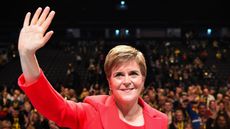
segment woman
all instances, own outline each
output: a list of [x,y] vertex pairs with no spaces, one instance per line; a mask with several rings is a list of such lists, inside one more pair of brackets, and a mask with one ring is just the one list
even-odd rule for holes
[[54,10],[50,12],[50,8],[46,7],[43,11],[42,8],[38,8],[30,22],[31,13],[27,13],[25,17],[23,27],[20,33],[18,47],[23,74],[18,78],[18,84],[30,99],[32,103],[39,112],[62,127],[68,127],[72,129],[116,129],[120,128],[135,129],[167,129],[167,116],[164,114],[152,108],[143,101],[140,97],[140,95],[144,87],[144,83],[146,76],[146,65],[144,57],[141,52],[130,46],[122,45],[114,47],[108,54],[105,61],[104,68],[110,89],[112,95],[108,96],[106,95],[86,97],[83,103],[77,103],[63,99],[60,94],[55,91],[44,75],[44,74],[40,68],[37,60],[35,54],[37,50],[46,44],[52,35],[53,31],[46,32],[55,14]]

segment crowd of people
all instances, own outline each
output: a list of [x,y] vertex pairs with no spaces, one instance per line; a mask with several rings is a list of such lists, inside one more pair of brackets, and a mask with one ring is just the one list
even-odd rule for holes
[[[199,44],[192,42],[176,45],[171,42],[166,42],[161,44],[151,41],[148,43],[143,45],[138,42],[134,45],[144,51],[147,60],[149,77],[147,77],[145,88],[141,95],[144,100],[153,107],[165,113],[169,117],[168,128],[171,129],[224,129],[228,129],[230,126],[230,76],[225,79],[218,78],[217,70],[214,64],[208,67],[205,63],[210,53],[206,50],[211,47],[214,52],[222,51],[224,49],[229,50],[224,47],[215,48],[215,42],[210,46],[206,41]],[[8,128],[21,129],[25,128],[29,129],[50,128],[54,129],[61,128],[52,121],[45,118],[34,108],[29,100],[23,92],[19,89],[10,89],[6,86],[1,90],[0,105],[0,128]],[[85,66],[87,68],[86,75],[86,82],[82,89],[78,89],[77,88],[68,84],[76,84],[70,82],[62,83],[58,89],[59,93],[66,99],[81,103],[85,97],[93,95],[104,95],[109,94],[108,87],[104,78],[103,67],[104,58],[105,53],[112,43],[109,45],[102,41],[98,44],[97,42],[91,44],[92,46],[90,52],[91,53]],[[76,54],[76,62],[73,62],[74,66],[69,66],[69,68],[77,67],[84,60],[84,56],[87,52],[83,43],[78,44],[82,47],[77,47],[78,51],[77,54],[73,52],[74,47],[64,46],[65,51]],[[68,70],[67,75],[71,74],[71,69]],[[215,60],[219,60],[218,55]],[[66,79],[72,81],[72,79]]]
[[[175,89],[171,89],[163,87],[156,88],[153,86],[148,87],[143,91],[142,96],[145,101],[153,107],[163,112],[167,115],[169,119],[168,126],[169,129],[207,129],[227,129],[230,127],[229,123],[230,111],[230,88],[226,89],[222,89],[216,90],[212,89],[206,85],[193,84],[188,86],[187,90],[182,86],[176,86]],[[46,129],[50,128],[53,129],[60,128],[53,122],[43,117],[32,105],[28,99],[25,94],[18,89],[14,89],[12,93],[6,87],[1,91],[0,110],[0,118],[1,122],[0,127],[5,129],[9,128],[16,129],[21,129],[25,128],[30,129],[38,129],[42,128]],[[96,85],[90,89],[84,88],[81,94],[77,95],[74,89],[63,87],[62,86],[59,92],[66,99],[77,102],[81,102],[85,97],[93,95],[101,95],[110,94],[105,90],[100,88],[99,85]]]

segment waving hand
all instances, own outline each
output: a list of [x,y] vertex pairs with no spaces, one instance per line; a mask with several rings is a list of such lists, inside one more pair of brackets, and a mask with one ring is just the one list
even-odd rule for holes
[[25,83],[29,83],[32,82],[38,78],[40,74],[40,68],[37,60],[35,55],[36,51],[45,45],[53,34],[53,31],[47,31],[48,28],[51,23],[51,22],[54,17],[55,13],[54,11],[50,11],[50,7],[46,7],[43,11],[42,8],[38,8],[33,16],[31,20],[30,21],[31,15],[30,11],[26,14],[23,25],[23,28],[21,29],[18,41],[18,47],[21,65],[22,69],[25,79]]
[[34,53],[40,48],[46,44],[52,35],[54,31],[50,31],[46,32],[48,28],[51,23],[52,19],[54,18],[55,12],[53,11],[50,12],[50,8],[48,7],[46,7],[42,12],[42,8],[38,8],[35,13],[30,22],[31,13],[29,11],[26,15],[24,20],[23,27],[21,30],[19,38],[18,45],[19,52],[23,52]]

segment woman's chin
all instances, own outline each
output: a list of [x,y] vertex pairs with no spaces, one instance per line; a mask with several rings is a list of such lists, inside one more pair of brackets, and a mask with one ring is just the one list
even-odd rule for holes
[[138,98],[138,96],[134,95],[124,95],[120,97],[119,100],[120,101],[124,103],[130,103],[135,102]]

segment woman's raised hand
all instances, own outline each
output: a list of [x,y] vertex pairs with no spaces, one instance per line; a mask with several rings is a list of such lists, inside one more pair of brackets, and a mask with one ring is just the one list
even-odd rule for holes
[[19,37],[18,43],[18,47],[19,53],[28,54],[34,54],[35,52],[46,44],[52,35],[53,33],[53,31],[48,31],[47,33],[47,30],[52,21],[54,17],[55,13],[54,11],[50,11],[50,7],[46,7],[43,11],[41,7],[39,7],[36,11],[34,15],[30,21],[31,15],[31,14],[29,11],[26,15],[24,20],[23,27],[21,30]]

